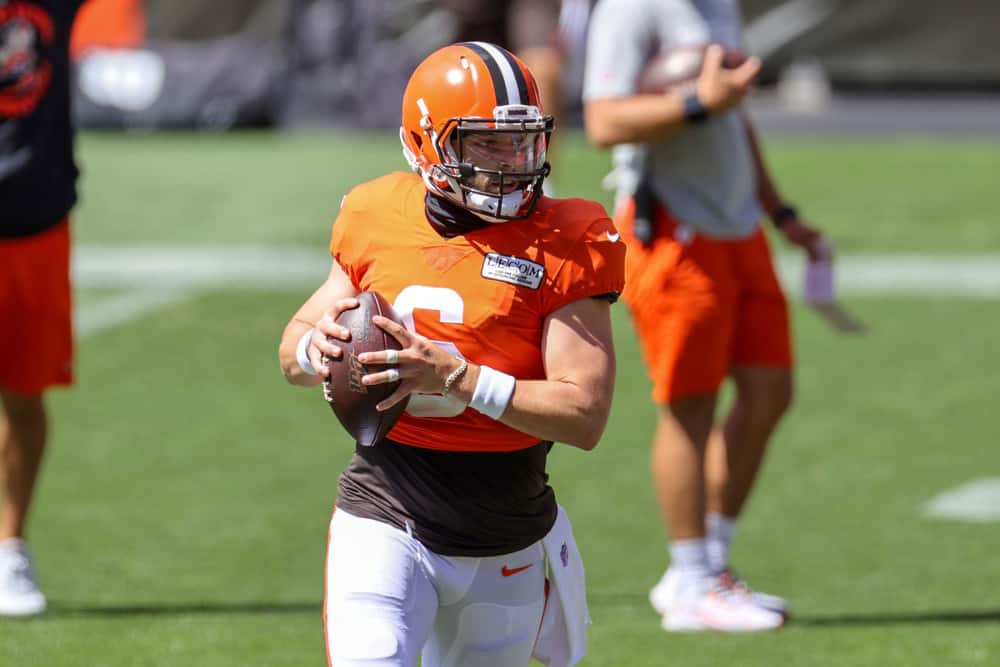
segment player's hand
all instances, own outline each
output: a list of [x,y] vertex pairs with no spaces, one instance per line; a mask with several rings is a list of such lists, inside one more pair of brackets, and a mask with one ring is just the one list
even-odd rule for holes
[[401,380],[399,387],[388,397],[378,404],[377,409],[381,411],[387,410],[411,393],[439,394],[444,390],[444,383],[450,373],[458,367],[460,361],[428,339],[383,316],[373,316],[372,322],[391,335],[401,344],[402,349],[363,353],[357,356],[362,364],[395,364],[392,368],[362,376],[362,383],[366,385],[389,383]]
[[792,218],[785,221],[783,225],[779,228],[781,233],[787,242],[803,249],[808,255],[811,262],[829,258],[831,251],[829,245],[823,242],[822,233],[817,229],[806,224],[797,218]]
[[350,339],[351,334],[350,329],[337,324],[336,320],[342,312],[355,308],[360,305],[356,298],[351,297],[338,300],[330,309],[326,311],[317,323],[310,343],[307,348],[307,352],[310,362],[320,375],[325,378],[329,376],[330,371],[327,364],[323,361],[324,357],[339,359],[342,354],[342,349],[326,340],[328,336],[346,341]]
[[696,88],[699,101],[711,114],[725,111],[739,104],[747,94],[761,67],[760,58],[750,57],[739,67],[732,69],[723,68],[725,51],[723,47],[717,44],[712,44],[706,50],[702,68],[696,83]]

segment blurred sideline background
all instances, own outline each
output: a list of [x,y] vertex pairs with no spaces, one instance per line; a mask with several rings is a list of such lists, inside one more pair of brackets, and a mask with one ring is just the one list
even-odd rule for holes
[[[287,318],[327,273],[330,226],[344,192],[364,180],[404,166],[396,135],[401,91],[410,67],[451,36],[450,18],[424,1],[90,0],[75,40],[81,203],[74,215],[78,385],[53,396],[54,436],[33,515],[31,541],[51,612],[26,622],[0,620],[0,665],[118,667],[184,665],[223,667],[325,664],[321,612],[326,531],[338,475],[353,448],[318,393],[287,388],[276,365],[276,345]],[[864,335],[839,336],[799,300],[802,260],[771,239],[792,304],[796,342],[797,402],[777,434],[734,546],[734,564],[754,585],[789,597],[795,619],[779,633],[748,637],[663,634],[645,596],[667,560],[660,521],[649,483],[647,444],[656,419],[626,310],[614,308],[618,379],[612,417],[601,446],[591,454],[557,446],[549,460],[554,487],[571,512],[586,562],[593,627],[586,666],[913,666],[1000,665],[1000,461],[996,421],[1000,368],[1000,235],[997,187],[1000,166],[1000,4],[983,0],[743,0],[750,50],[765,57],[765,73],[749,104],[782,192],[831,236],[838,250],[837,283],[845,304],[869,326]],[[590,3],[564,0],[565,107],[555,166],[559,195],[612,200],[600,185],[610,155],[588,146],[577,126],[583,31]]]
[[[398,104],[409,72],[427,53],[456,39],[456,22],[443,6],[430,0],[217,0],[210,5],[194,0],[92,0],[80,16],[73,49],[79,65],[77,117],[82,127],[123,128],[227,128],[245,126],[301,127],[314,126],[389,128],[398,127]],[[748,51],[765,58],[761,84],[774,92],[783,110],[821,115],[831,107],[836,93],[1000,93],[1000,47],[994,35],[1000,20],[1000,5],[982,0],[959,0],[945,4],[929,0],[744,0]],[[563,73],[565,124],[578,121],[584,44],[591,0],[563,0],[559,37],[568,58]]]

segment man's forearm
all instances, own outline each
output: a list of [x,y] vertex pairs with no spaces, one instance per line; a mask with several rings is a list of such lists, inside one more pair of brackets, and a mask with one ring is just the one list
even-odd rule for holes
[[[566,443],[585,450],[593,449],[602,435],[609,415],[611,398],[609,391],[581,386],[567,381],[547,380],[517,380],[511,399],[499,418],[502,423],[543,440]],[[482,369],[479,365],[470,365],[469,370],[451,393],[457,398],[471,404]]]
[[586,133],[591,142],[603,148],[624,143],[649,143],[663,139],[686,127],[684,100],[683,96],[674,94],[661,94],[589,100],[585,105],[584,112]]
[[313,327],[306,322],[294,318],[286,327],[279,345],[279,362],[283,375],[290,384],[302,386],[314,386],[320,383],[322,379],[318,374],[311,374],[302,366],[299,360],[301,353],[299,348],[304,336],[313,331]]

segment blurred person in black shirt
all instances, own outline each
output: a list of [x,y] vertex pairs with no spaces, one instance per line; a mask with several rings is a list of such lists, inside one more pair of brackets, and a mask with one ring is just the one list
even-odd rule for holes
[[49,387],[72,384],[73,345],[71,311],[69,214],[76,201],[77,168],[74,161],[69,88],[69,43],[72,24],[84,0],[0,0],[0,406],[0,615],[31,615],[43,612],[47,603],[36,582],[32,561],[24,540],[27,516],[47,439],[48,422],[43,397]]

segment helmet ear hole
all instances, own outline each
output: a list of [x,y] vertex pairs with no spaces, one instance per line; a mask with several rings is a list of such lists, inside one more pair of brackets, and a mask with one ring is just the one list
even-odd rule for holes
[[413,141],[415,145],[418,149],[422,148],[423,139],[418,133],[411,131],[410,134]]

